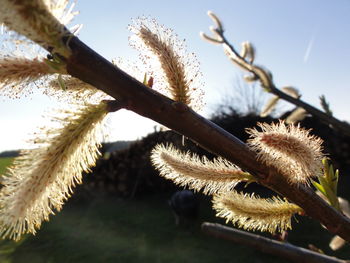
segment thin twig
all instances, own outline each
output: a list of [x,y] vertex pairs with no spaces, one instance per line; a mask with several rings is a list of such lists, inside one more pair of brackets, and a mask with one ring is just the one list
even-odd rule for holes
[[[334,127],[337,130],[350,137],[350,126],[347,122],[341,121],[331,115],[324,112],[303,101],[299,98],[295,98],[285,93],[276,87],[271,77],[267,76],[268,72],[267,70],[253,64],[252,61],[248,61],[238,53],[234,46],[227,40],[224,34],[224,30],[217,30],[213,29],[215,30],[210,30],[216,35],[215,37],[220,40],[219,44],[222,44],[225,52],[229,58],[233,63],[237,65],[241,68],[249,72],[253,75],[252,79],[256,80],[260,80],[264,88],[269,92],[279,97],[280,98],[306,110],[310,114],[319,118],[323,122]],[[201,34],[204,35],[204,39],[211,39],[211,37]]]
[[220,224],[204,222],[202,225],[202,231],[212,236],[234,242],[243,245],[248,246],[265,253],[277,256],[282,257],[292,262],[303,263],[349,263],[349,261],[343,260],[333,257],[322,254],[303,248],[293,245],[289,243],[281,242],[258,235],[244,231],[228,227]]

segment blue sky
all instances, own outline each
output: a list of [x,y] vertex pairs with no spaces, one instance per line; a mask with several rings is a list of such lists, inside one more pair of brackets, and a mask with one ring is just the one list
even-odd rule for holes
[[[225,57],[221,47],[210,44],[200,39],[199,31],[209,32],[208,27],[213,24],[205,13],[210,9],[221,18],[225,26],[227,38],[238,48],[243,40],[253,42],[257,50],[256,63],[264,66],[272,71],[277,87],[292,85],[302,92],[302,98],[315,106],[319,107],[319,95],[324,94],[329,102],[334,113],[339,119],[350,121],[349,112],[350,47],[350,1],[346,0],[331,1],[321,0],[301,0],[287,1],[279,0],[187,1],[182,0],[176,1],[122,1],[102,0],[98,1],[78,0],[76,8],[80,13],[73,22],[84,24],[80,36],[83,41],[108,59],[119,57],[135,60],[138,53],[128,45],[128,33],[127,26],[133,18],[144,15],[150,15],[166,26],[174,29],[180,38],[186,39],[188,50],[197,54],[204,77],[207,107],[204,112],[205,116],[211,113],[214,105],[220,103],[225,95],[234,89],[235,79],[241,76],[241,72]],[[40,95],[34,95],[17,101],[1,98],[0,108],[1,112],[0,151],[22,147],[23,141],[40,122],[40,116],[56,104],[53,100]],[[109,121],[109,128],[111,132],[110,140],[140,138],[153,129],[154,123],[144,119],[138,118],[125,112],[115,114]]]

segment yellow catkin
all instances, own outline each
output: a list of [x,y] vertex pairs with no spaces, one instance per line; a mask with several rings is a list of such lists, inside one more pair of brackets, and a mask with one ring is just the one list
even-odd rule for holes
[[106,106],[103,102],[97,105],[93,104],[81,106],[74,111],[70,109],[60,111],[53,120],[54,128],[42,128],[36,135],[32,142],[37,146],[32,149],[22,151],[20,156],[15,159],[14,163],[3,178],[3,187],[0,193],[0,237],[19,240],[22,234],[29,233],[35,233],[40,226],[43,220],[48,220],[54,209],[60,210],[64,202],[72,193],[72,189],[77,183],[81,183],[81,172],[88,172],[95,162],[99,154],[98,147],[102,137],[102,122],[107,114]]
[[275,96],[271,97],[264,107],[260,114],[260,117],[265,117],[269,115],[276,107],[277,104],[279,100],[279,98],[278,96]]
[[285,93],[292,97],[297,99],[300,98],[301,94],[299,93],[298,89],[295,88],[290,86],[285,86],[287,87],[283,87],[281,90]]
[[[276,107],[279,100],[279,97],[274,95],[274,96],[271,97],[264,107],[260,114],[261,117],[265,117],[269,115]],[[296,88],[288,86],[281,88],[282,91],[292,97],[297,99],[301,96],[299,92]]]
[[37,58],[30,59],[23,57],[14,57],[8,56],[6,57],[0,58],[0,95],[7,96],[13,98],[20,97],[23,93],[28,92],[32,90],[31,84],[36,81],[40,80],[41,78],[46,77],[55,73],[65,73],[65,68],[55,69],[50,67],[46,60]]
[[295,214],[303,211],[301,208],[294,204],[283,200],[277,197],[275,197],[268,199],[262,199],[254,195],[242,194],[235,191],[229,192],[221,192],[213,196],[213,207],[216,211],[218,216],[224,218],[229,222],[230,221],[237,226],[246,230],[256,230],[264,232],[271,232],[269,233],[281,232],[288,229],[291,229],[291,217]]
[[286,176],[291,183],[309,183],[310,179],[320,174],[322,167],[322,160],[324,156],[322,152],[322,140],[316,136],[310,135],[310,131],[302,128],[298,125],[286,125],[282,120],[278,123],[274,124],[259,123],[258,125],[262,131],[258,131],[257,129],[246,129],[251,138],[248,141],[248,145],[257,152],[259,159],[269,165],[276,167],[282,174]]
[[166,94],[176,101],[182,102],[197,110],[201,109],[203,105],[202,99],[203,95],[201,77],[202,75],[199,69],[199,64],[194,54],[187,53],[184,42],[179,40],[172,30],[158,24],[155,20],[143,18],[138,18],[129,28],[135,35],[132,37],[130,42],[132,46],[139,50],[143,59],[145,64],[150,66],[150,75],[155,77],[155,88],[165,86],[167,87]]
[[53,52],[58,53],[65,57],[69,56],[70,52],[69,48],[63,43],[62,38],[70,36],[70,33],[60,21],[60,20],[65,23],[69,21],[75,14],[69,10],[67,14],[63,15],[65,13],[67,5],[69,1],[53,0],[54,1],[44,0],[33,0],[29,1],[25,0],[2,0],[0,7],[0,22],[4,24],[9,30],[13,30],[19,34],[24,36],[33,41],[46,48],[52,49]]
[[296,123],[302,121],[306,117],[308,113],[307,112],[304,108],[298,107],[285,119],[285,122],[288,124]]
[[228,191],[234,188],[239,181],[254,181],[253,176],[241,170],[233,164],[222,158],[218,158],[212,161],[211,161],[204,157],[201,158],[193,154],[187,153],[182,153],[173,146],[171,145],[158,145],[152,150],[151,159],[152,163],[159,171],[161,176],[171,180],[175,183],[182,186],[186,186],[197,191],[203,189],[203,193],[210,194],[223,190]]

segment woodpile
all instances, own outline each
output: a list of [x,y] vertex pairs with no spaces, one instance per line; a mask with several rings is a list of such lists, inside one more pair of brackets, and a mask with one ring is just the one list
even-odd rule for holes
[[[84,188],[90,191],[102,191],[114,194],[121,197],[132,197],[150,193],[156,193],[174,191],[178,188],[171,182],[166,180],[159,176],[150,163],[150,152],[156,144],[170,142],[180,149],[190,150],[201,155],[206,154],[210,159],[211,155],[197,146],[189,140],[185,140],[185,146],[182,145],[182,136],[172,131],[167,131],[163,132],[155,132],[138,141],[131,143],[129,147],[122,150],[109,153],[103,153],[103,157],[97,162],[91,173],[84,176]],[[315,118],[309,117],[301,122],[301,126],[308,128],[312,128],[312,133],[321,137],[324,141],[325,152],[329,153],[335,167],[340,169],[341,181],[339,185],[341,193],[346,190],[348,183],[350,183],[350,138],[349,138],[338,133],[328,126],[321,123]],[[212,118],[213,121],[245,142],[248,137],[244,128],[255,127],[257,122],[266,122],[277,121],[268,117],[262,118],[254,115],[242,116],[234,112],[228,113],[222,113]]]

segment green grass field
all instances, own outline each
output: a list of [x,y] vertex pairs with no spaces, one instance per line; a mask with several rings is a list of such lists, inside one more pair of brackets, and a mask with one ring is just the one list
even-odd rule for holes
[[0,175],[4,174],[5,170],[6,172],[6,167],[10,165],[12,162],[14,158],[10,157],[6,157],[4,158],[0,158]]
[[[36,236],[28,236],[18,246],[7,251],[7,255],[4,253],[2,262],[94,262],[165,262],[169,263],[182,262],[200,263],[211,262],[240,262],[255,263],[257,258],[262,262],[280,262],[280,260],[264,255],[249,248],[230,243],[207,236],[200,232],[200,222],[211,218],[210,212],[202,211],[202,216],[192,228],[185,229],[175,226],[174,219],[166,201],[168,196],[158,195],[136,200],[121,200],[114,197],[98,196],[90,200],[69,202],[61,212],[51,218],[50,222],[46,222]],[[11,248],[11,242],[3,242],[6,249]]]

